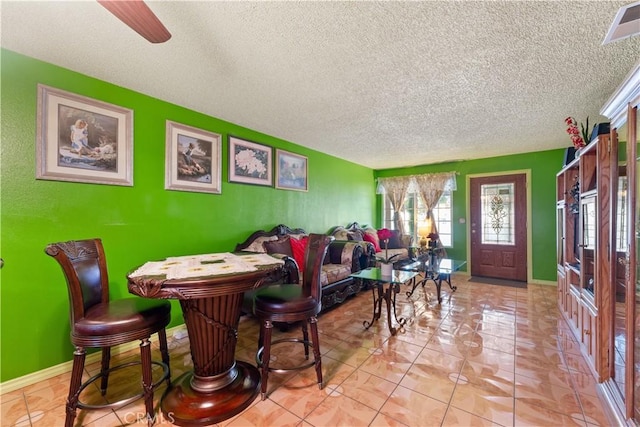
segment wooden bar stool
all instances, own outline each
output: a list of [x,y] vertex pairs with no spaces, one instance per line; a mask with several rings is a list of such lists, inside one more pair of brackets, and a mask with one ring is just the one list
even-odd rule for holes
[[[71,342],[75,347],[70,385],[66,408],[65,427],[73,427],[77,408],[90,410],[94,409],[122,407],[144,396],[149,427],[154,423],[153,392],[165,380],[170,385],[169,356],[165,329],[171,318],[171,306],[168,301],[148,299],[136,297],[110,301],[106,260],[101,239],[91,239],[50,244],[46,247],[45,252],[57,260],[62,268],[67,282],[70,304]],[[89,385],[100,378],[101,382],[100,388],[102,395],[106,394],[110,372],[130,366],[136,364],[142,364],[142,393],[103,405],[92,405],[81,402],[79,398],[82,391]],[[141,360],[109,368],[111,347],[129,342],[140,339]],[[81,384],[86,352],[85,347],[102,349],[101,372]],[[162,362],[151,361],[150,336],[158,332],[162,357]],[[152,363],[161,366],[163,370],[162,376],[154,383],[152,376]]]
[[[308,244],[305,253],[303,284],[283,284],[273,285],[258,289],[255,294],[253,312],[261,323],[259,347],[256,357],[262,376],[261,391],[262,399],[266,399],[267,385],[269,372],[283,372],[308,368],[315,365],[318,385],[321,389],[323,385],[321,365],[320,346],[317,325],[317,315],[322,309],[321,269],[329,244],[334,238],[325,235],[317,234],[310,234]],[[274,368],[270,367],[271,346],[283,342],[298,342],[304,344],[306,360],[309,356],[309,347],[313,347],[314,361],[292,368]],[[302,321],[303,339],[293,338],[281,339],[272,342],[273,322],[298,322]],[[307,323],[311,329],[311,341],[309,341]]]

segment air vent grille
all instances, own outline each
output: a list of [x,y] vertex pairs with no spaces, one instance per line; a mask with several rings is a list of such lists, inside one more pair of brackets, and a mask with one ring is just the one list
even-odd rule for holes
[[640,2],[636,2],[621,8],[618,12],[603,42],[605,44],[640,34]]

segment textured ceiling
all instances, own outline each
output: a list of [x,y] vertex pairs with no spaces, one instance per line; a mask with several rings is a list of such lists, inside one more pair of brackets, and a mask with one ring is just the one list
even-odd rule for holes
[[631,1],[577,1],[269,2],[233,2],[153,1],[147,3],[174,36],[164,44],[152,45],[94,1],[68,2],[0,2],[1,42],[3,47],[338,157],[376,169],[470,159],[566,147],[570,145],[563,121],[569,114],[582,122],[588,115],[591,122],[602,121],[601,108],[640,57],[640,36],[601,46],[618,9]]

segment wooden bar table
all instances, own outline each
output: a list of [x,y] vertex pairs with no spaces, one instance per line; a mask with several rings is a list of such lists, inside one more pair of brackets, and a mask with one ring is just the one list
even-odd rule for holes
[[261,379],[258,369],[249,363],[235,360],[237,332],[244,292],[279,279],[283,273],[283,262],[265,255],[248,254],[244,255],[226,253],[172,258],[163,261],[147,263],[127,275],[129,291],[143,298],[179,299],[188,333],[194,369],[174,380],[161,399],[161,409],[166,419],[179,426],[200,426],[213,424],[232,417],[248,407],[259,393]]

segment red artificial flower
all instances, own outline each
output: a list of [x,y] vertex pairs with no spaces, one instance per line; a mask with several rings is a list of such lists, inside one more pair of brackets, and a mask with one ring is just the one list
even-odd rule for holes
[[393,234],[390,229],[384,228],[377,232],[379,239],[384,241],[390,239],[393,235]]
[[567,117],[565,120],[567,127],[566,131],[570,136],[572,143],[577,150],[587,145],[588,138],[588,116],[586,120],[586,124],[580,124],[581,130],[579,130],[577,124],[576,120],[572,117]]
[[387,228],[383,228],[377,232],[379,238],[384,244],[385,255],[384,258],[377,258],[377,260],[383,263],[390,263],[393,259],[399,255],[399,254],[394,255],[390,257],[388,255],[388,243],[390,238],[393,237],[393,232]]

